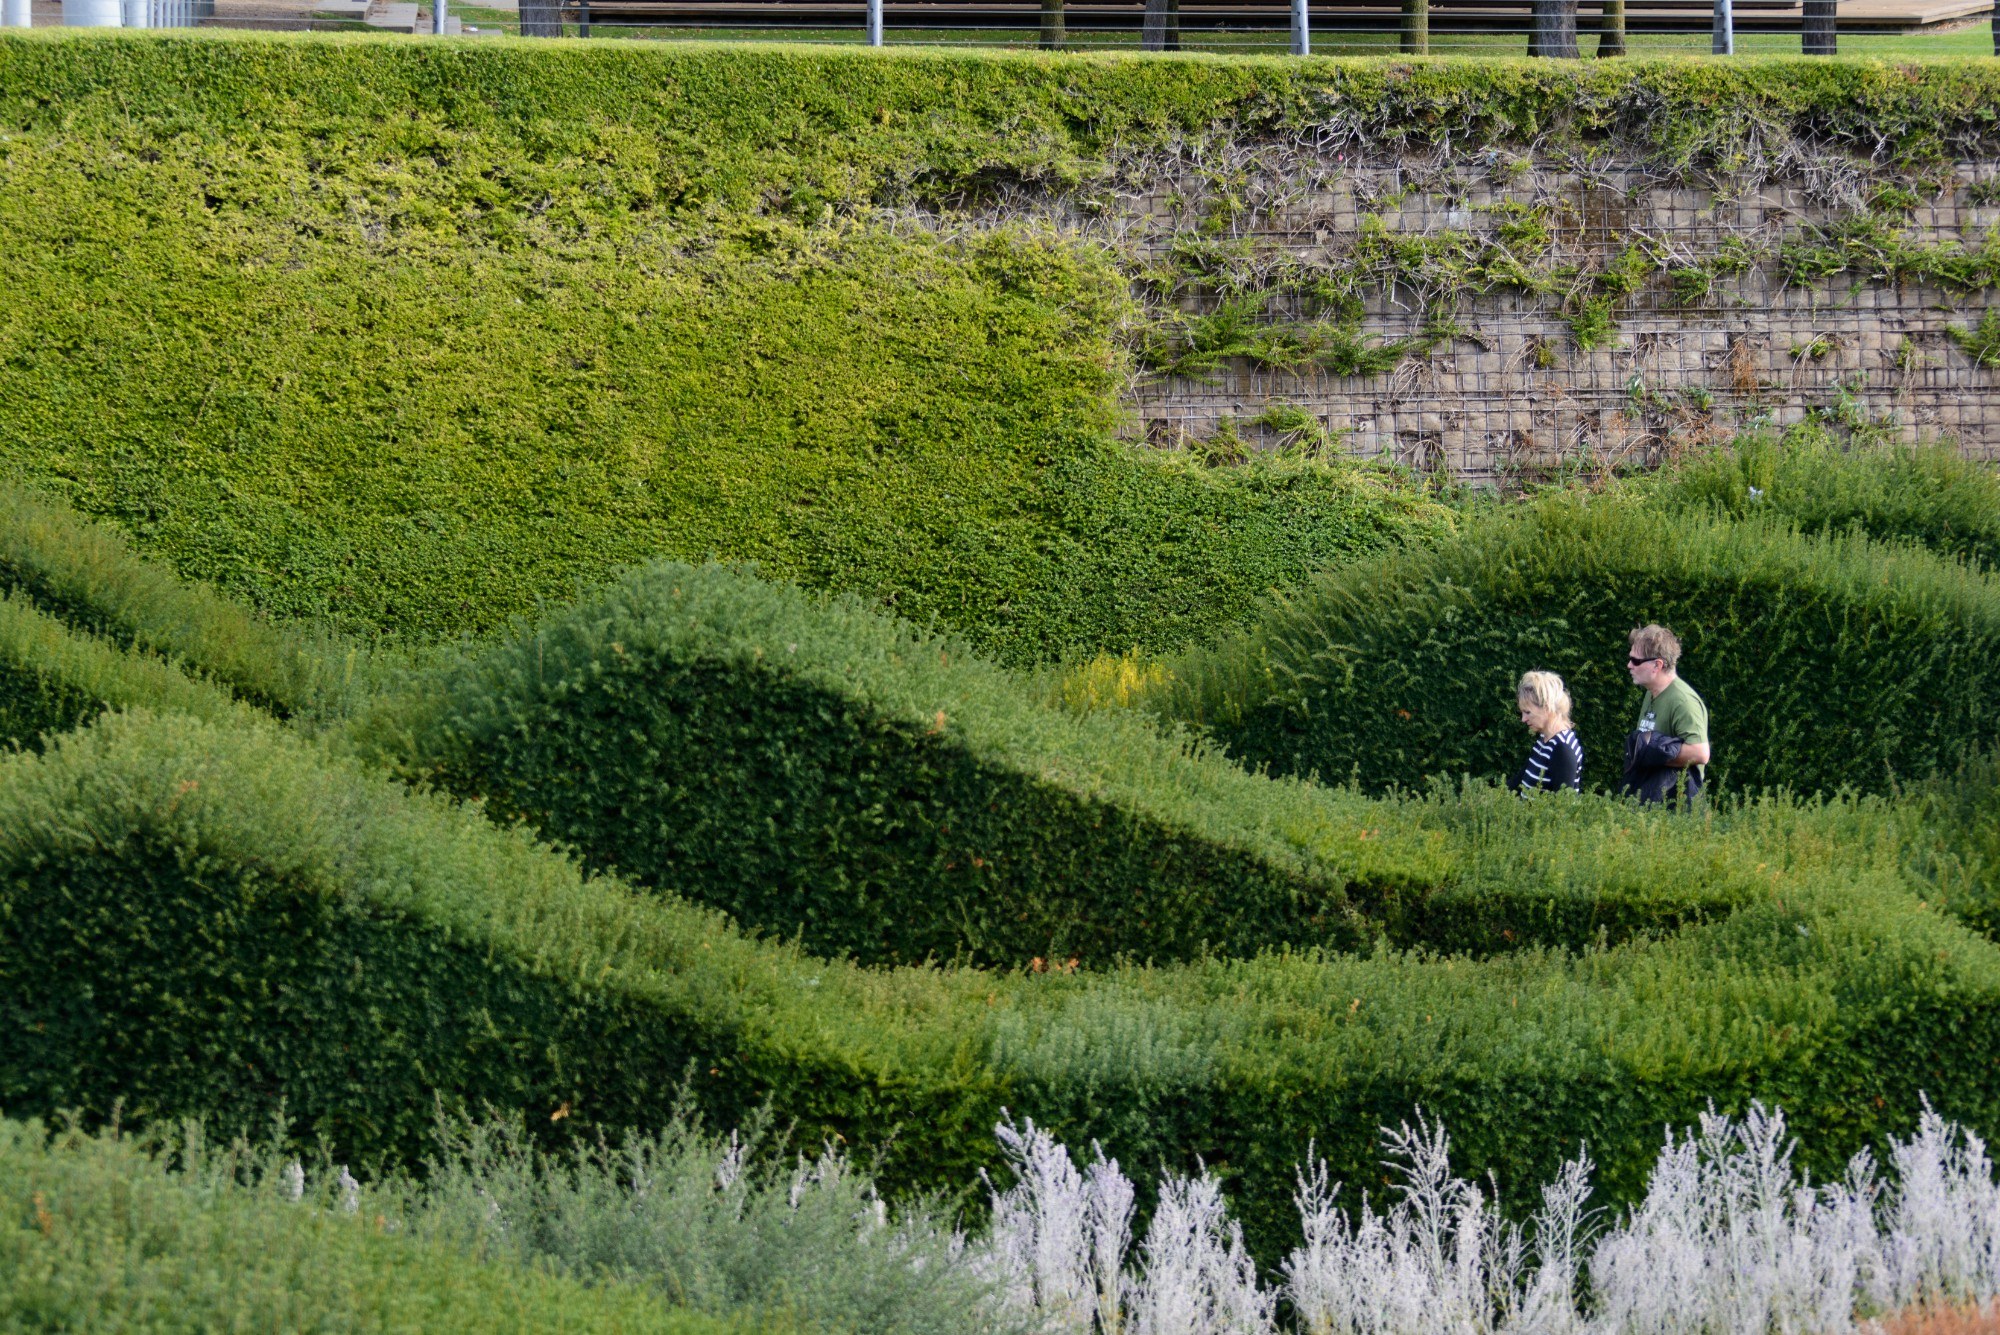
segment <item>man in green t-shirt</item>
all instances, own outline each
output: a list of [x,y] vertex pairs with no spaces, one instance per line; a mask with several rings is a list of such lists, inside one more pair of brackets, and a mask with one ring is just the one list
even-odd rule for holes
[[[1681,649],[1676,635],[1664,626],[1650,624],[1631,631],[1627,665],[1634,684],[1645,690],[1638,722],[1628,748],[1628,758],[1636,752],[1647,758],[1642,763],[1670,771],[1687,770],[1687,796],[1693,798],[1705,782],[1705,766],[1712,757],[1706,703],[1676,672]],[[1666,774],[1662,783],[1637,784],[1628,759],[1627,787],[1655,800],[1671,797],[1679,786],[1676,775]],[[1654,736],[1679,738],[1681,744],[1676,755],[1655,757],[1648,745]]]

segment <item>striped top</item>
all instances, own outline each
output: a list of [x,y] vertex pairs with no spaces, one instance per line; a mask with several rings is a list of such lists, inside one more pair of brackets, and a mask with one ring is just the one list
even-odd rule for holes
[[1573,729],[1566,729],[1552,736],[1538,738],[1525,767],[1509,786],[1522,791],[1569,789],[1579,791],[1583,761],[1583,751]]

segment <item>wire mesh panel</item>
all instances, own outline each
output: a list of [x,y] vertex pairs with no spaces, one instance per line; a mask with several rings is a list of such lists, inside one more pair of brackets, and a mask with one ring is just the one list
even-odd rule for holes
[[[1056,49],[1331,55],[1410,54],[1579,56],[1712,53],[1720,43],[1739,54],[1983,55],[1995,50],[1987,25],[1993,0],[1730,0],[1726,30],[1719,36],[1715,0],[1247,0],[879,0],[880,42],[887,45],[947,45]],[[517,8],[454,4],[453,11],[487,32],[661,40],[692,37],[849,43],[870,41],[869,0],[525,0]]]

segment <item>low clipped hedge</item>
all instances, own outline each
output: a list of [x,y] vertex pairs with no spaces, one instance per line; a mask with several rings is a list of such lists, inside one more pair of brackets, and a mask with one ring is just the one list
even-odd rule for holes
[[1795,431],[1782,438],[1754,435],[1741,437],[1725,448],[1700,452],[1656,476],[1632,484],[1656,503],[1710,510],[1736,518],[1781,517],[1807,533],[1824,536],[1857,530],[1882,542],[1909,541],[1990,570],[2000,568],[2000,475],[1991,463],[1969,459],[1949,446],[1844,446],[1816,431]]
[[191,678],[169,664],[131,654],[88,634],[79,633],[18,591],[0,591],[0,747],[39,747],[47,734],[63,732],[89,721],[108,708],[138,706],[176,710],[216,719],[233,712],[230,696],[208,683]]
[[535,1269],[477,1261],[450,1247],[389,1234],[378,1219],[343,1213],[335,1202],[286,1200],[274,1182],[258,1187],[185,1180],[127,1141],[48,1132],[40,1124],[0,1120],[0,1328],[24,1331],[313,1331],[478,1333],[567,1331],[672,1335],[747,1335],[750,1327],[689,1315],[630,1285],[587,1285]]
[[27,594],[37,606],[72,628],[192,669],[250,704],[279,716],[323,719],[345,711],[364,691],[374,661],[359,648],[272,624],[238,602],[201,585],[183,582],[164,567],[140,558],[116,532],[12,483],[0,481],[0,592]]
[[1537,834],[1456,793],[1397,803],[1252,774],[1129,713],[1077,717],[1046,706],[1026,684],[948,641],[923,635],[851,599],[825,599],[730,568],[659,563],[631,573],[583,602],[426,678],[364,717],[350,733],[364,753],[411,778],[484,800],[496,818],[524,820],[600,868],[725,909],[741,923],[873,963],[945,959],[1005,965],[1247,954],[1271,945],[1364,948],[1376,939],[1477,954],[1547,943],[1578,945],[1713,917],[1766,892],[1744,848],[1719,846],[1701,860],[1642,836],[1606,840],[1589,824]]
[[[1257,1246],[1268,1253],[1296,1227],[1291,1173],[1312,1142],[1348,1182],[1376,1181],[1379,1125],[1422,1107],[1450,1125],[1462,1172],[1497,1171],[1522,1190],[1587,1141],[1610,1203],[1641,1191],[1663,1127],[1756,1098],[1785,1105],[1820,1171],[1916,1114],[1920,1088],[1943,1113],[1984,1129],[2000,1124],[2000,959],[1992,945],[1918,902],[1886,874],[1793,869],[1777,854],[1763,871],[1772,892],[1715,923],[1578,956],[1534,949],[1478,963],[1381,950],[1365,957],[1282,952],[1244,960],[1060,974],[921,968],[866,970],[743,937],[711,912],[593,880],[524,834],[405,790],[271,729],[122,715],[0,765],[0,1104],[23,1114],[61,1107],[151,1117],[188,1112],[261,1128],[281,1103],[302,1139],[324,1138],[352,1161],[417,1157],[439,1107],[517,1109],[551,1134],[662,1123],[676,1081],[723,1126],[767,1105],[808,1144],[831,1136],[874,1156],[893,1189],[962,1189],[995,1152],[990,1129],[1004,1106],[1146,1171],[1204,1160],[1226,1176]],[[1859,847],[1861,808],[1829,807],[1789,821]],[[1592,803],[1541,803],[1514,817],[1558,826],[1590,816]],[[1705,825],[1634,812],[1631,825],[1695,841]]]
[[1883,546],[1857,536],[1815,540],[1777,523],[1731,522],[1615,498],[1554,497],[1483,521],[1460,542],[1329,572],[1282,602],[1243,638],[1185,661],[1163,696],[1166,711],[1202,723],[1244,762],[1344,778],[1379,788],[1442,772],[1495,773],[1518,767],[1527,745],[1513,703],[1515,682],[1530,667],[1558,671],[1571,687],[1589,782],[1614,785],[1641,695],[1624,670],[1628,630],[1650,621],[1673,626],[1683,642],[1682,674],[1710,705],[1714,778],[1745,789],[1779,785],[1802,791],[1876,790],[1945,770],[1992,741],[2000,711],[2000,585],[1922,550]]

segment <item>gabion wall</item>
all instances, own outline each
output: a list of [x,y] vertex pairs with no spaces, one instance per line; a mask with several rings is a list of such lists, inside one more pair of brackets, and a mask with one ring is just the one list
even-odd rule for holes
[[[1339,449],[1483,482],[1542,475],[1567,467],[1654,463],[1672,452],[1761,422],[1784,427],[1816,414],[1838,426],[1882,426],[1908,440],[1951,440],[1974,457],[2000,458],[2000,367],[1980,364],[1951,330],[1972,335],[1996,300],[1993,275],[2000,274],[2000,163],[1960,163],[1951,179],[1885,195],[1836,165],[1813,180],[1698,189],[1638,167],[1558,166],[1492,158],[1470,165],[1332,164],[1292,191],[1266,188],[1257,206],[1237,210],[1223,227],[1185,175],[1098,202],[1086,226],[1112,237],[1139,274],[1171,269],[1191,234],[1234,249],[1237,273],[1213,280],[1200,272],[1153,284],[1155,312],[1205,313],[1273,270],[1338,272],[1368,228],[1392,238],[1472,233],[1490,240],[1505,222],[1531,216],[1545,230],[1534,263],[1561,274],[1570,291],[1440,290],[1436,274],[1383,272],[1361,292],[1360,334],[1375,343],[1417,337],[1443,320],[1447,334],[1382,373],[1345,376],[1224,359],[1203,375],[1140,374],[1129,389],[1130,431],[1163,446],[1236,433],[1250,449],[1276,447],[1280,434],[1256,421],[1272,404],[1295,405],[1315,417]],[[1576,301],[1621,254],[1643,254],[1648,272],[1612,303],[1612,329],[1599,347],[1578,346]],[[1791,256],[1865,223],[1839,274],[1804,276]],[[1950,284],[1911,274],[1910,256],[1927,250],[1957,265]],[[1703,294],[1685,269],[1722,254],[1737,257]],[[1258,318],[1275,321],[1306,313],[1281,283]]]

